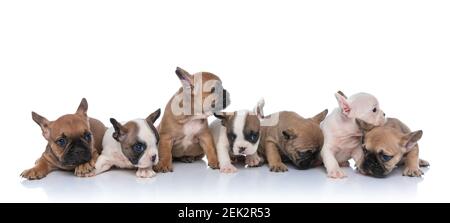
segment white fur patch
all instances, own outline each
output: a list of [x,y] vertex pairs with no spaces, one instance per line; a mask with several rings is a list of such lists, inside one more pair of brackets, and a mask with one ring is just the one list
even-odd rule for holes
[[[246,123],[247,116],[248,116],[250,112],[246,110],[244,110],[236,112],[236,115],[234,119],[233,127],[233,131],[236,136],[236,138],[234,142],[232,150],[234,155],[246,155],[254,154],[256,151],[258,147],[259,143],[259,138],[257,143],[253,144],[246,140],[244,135],[244,131]],[[246,149],[244,153],[245,154],[239,154],[239,148],[241,147],[245,147]]]
[[194,143],[196,135],[202,130],[204,120],[200,120],[192,120],[185,124],[183,128],[183,132],[185,136],[182,141],[182,146],[186,149]]

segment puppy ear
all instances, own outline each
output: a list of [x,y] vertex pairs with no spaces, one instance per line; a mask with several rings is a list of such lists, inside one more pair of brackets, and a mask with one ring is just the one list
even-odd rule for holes
[[51,139],[50,138],[50,130],[49,126],[50,122],[44,117],[34,112],[32,112],[32,118],[41,128],[43,137],[47,140]]
[[297,135],[294,129],[290,128],[287,129],[283,131],[282,130],[283,137],[287,140],[291,140],[296,138],[297,136]]
[[375,125],[373,125],[364,121],[360,119],[356,118],[355,121],[357,125],[358,125],[360,129],[366,132],[367,132],[371,131],[374,127],[375,129]]
[[193,76],[183,69],[179,67],[177,67],[175,72],[178,77],[184,86],[189,87],[193,87],[194,85]]
[[348,99],[348,97],[341,91],[336,92],[346,99]]
[[265,101],[263,98],[259,100],[255,108],[254,107],[254,112],[257,116],[259,119],[263,119],[264,117],[264,113],[263,109],[265,105]]
[[222,127],[223,126],[225,126],[227,121],[228,121],[229,116],[224,112],[216,112],[214,113],[213,113],[215,117],[221,120]]
[[401,142],[401,146],[405,147],[407,151],[408,152],[412,150],[417,144],[417,143],[421,138],[423,134],[423,131],[421,130],[413,132],[412,132],[408,134],[403,137],[402,138]]
[[161,109],[159,109],[157,110],[151,114],[146,118],[146,122],[150,125],[153,125],[160,116],[161,112]]
[[349,104],[345,95],[343,95],[343,93],[339,91],[339,92],[336,93],[335,96],[338,102],[339,106],[341,108],[343,115],[344,113],[347,117],[350,114],[351,110],[350,104]]
[[127,131],[116,119],[112,118],[110,118],[110,121],[113,126],[115,131],[112,136],[116,141],[121,142],[126,138]]
[[328,109],[325,109],[325,110],[313,117],[312,120],[318,124],[320,124],[326,117],[328,113]]
[[88,104],[86,99],[84,97],[81,101],[79,106],[76,112],[76,114],[77,114],[87,117]]

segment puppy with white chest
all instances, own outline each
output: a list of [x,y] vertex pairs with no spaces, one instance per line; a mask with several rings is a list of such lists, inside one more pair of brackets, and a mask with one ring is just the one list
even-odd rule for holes
[[142,178],[150,178],[156,175],[152,167],[158,163],[158,151],[159,135],[153,123],[159,118],[161,111],[159,109],[144,119],[138,119],[123,123],[119,123],[113,118],[110,119],[112,127],[107,130],[103,139],[103,151],[97,161],[95,166],[97,175],[106,171],[113,167],[130,169],[137,168],[136,176]]
[[[335,93],[339,106],[320,124],[324,135],[324,144],[320,154],[329,178],[343,178],[347,176],[340,167],[349,167],[349,161],[352,157],[355,161],[359,161],[363,155],[361,141],[362,133],[355,120],[359,119],[375,126],[379,126],[385,123],[385,113],[380,109],[380,105],[377,99],[372,95],[365,93],[359,93],[348,98],[341,92]],[[357,167],[360,164],[356,163]]]
[[356,118],[356,122],[363,132],[362,146],[364,155],[359,163],[358,170],[363,174],[373,176],[379,178],[385,177],[395,169],[398,165],[404,165],[403,175],[411,177],[419,177],[424,174],[420,167],[427,167],[430,165],[427,161],[419,159],[419,149],[418,142],[421,138],[423,133],[421,130],[413,132],[403,123],[399,120],[394,118],[388,118],[386,124],[378,127]]
[[253,112],[246,110],[238,111],[230,113],[226,112],[216,113],[214,115],[217,119],[209,126],[213,135],[219,161],[220,172],[227,173],[233,173],[238,171],[232,163],[230,157],[234,158],[240,156],[245,156],[246,165],[250,167],[258,166],[261,160],[257,154],[257,149],[260,141],[261,125],[260,120],[263,119],[263,114],[264,100],[258,101],[258,103]]

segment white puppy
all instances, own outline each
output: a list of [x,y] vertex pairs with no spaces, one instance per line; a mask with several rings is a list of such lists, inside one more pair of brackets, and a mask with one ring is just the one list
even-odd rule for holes
[[145,119],[138,119],[124,123],[119,123],[113,117],[110,120],[113,126],[106,131],[103,140],[103,150],[96,163],[96,175],[106,171],[112,167],[125,168],[127,169],[138,168],[136,175],[141,178],[150,178],[155,176],[156,174],[153,170],[153,166],[157,164],[159,160],[158,155],[158,148],[159,136],[154,124],[160,115],[160,108]]
[[238,172],[236,168],[231,162],[230,155],[231,157],[240,156],[245,156],[246,164],[251,167],[260,165],[261,160],[257,153],[261,132],[261,125],[260,121],[263,117],[264,100],[262,98],[258,103],[253,112],[246,110],[227,113],[222,112],[213,114],[218,118],[210,126],[211,131],[215,142],[220,169],[221,172],[226,173],[231,173]]
[[324,144],[321,153],[321,157],[327,172],[328,177],[333,178],[343,178],[347,176],[340,167],[349,167],[348,161],[352,158],[358,163],[361,159],[363,155],[362,147],[361,143],[362,139],[362,133],[355,120],[357,118],[373,125],[378,126],[385,124],[385,114],[380,108],[378,100],[372,95],[365,93],[358,93],[348,98],[341,92],[335,93],[339,106],[320,124],[324,135]]

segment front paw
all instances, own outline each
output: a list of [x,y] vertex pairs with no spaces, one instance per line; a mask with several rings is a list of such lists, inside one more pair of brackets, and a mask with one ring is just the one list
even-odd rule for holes
[[74,174],[79,177],[90,177],[95,176],[95,166],[89,162],[84,164],[83,164],[76,167],[75,170]]
[[171,164],[165,164],[160,162],[160,163],[157,164],[157,165],[153,167],[153,170],[157,172],[158,173],[164,173],[173,172],[173,168]]
[[260,166],[262,162],[261,163],[261,158],[257,155],[252,155],[250,156],[246,156],[246,162],[245,160],[246,165],[248,165],[250,167],[258,167]]
[[209,160],[208,165],[211,169],[219,169],[219,162],[217,161],[210,161]]
[[429,167],[430,165],[430,163],[428,161],[420,159],[419,162],[419,166],[422,167]]
[[143,169],[140,168],[136,173],[136,176],[140,178],[151,178],[156,176],[156,172],[151,168]]
[[20,176],[29,180],[39,180],[47,176],[48,173],[46,171],[40,170],[36,168],[32,168],[27,170],[26,170],[22,172]]
[[238,171],[236,167],[230,163],[231,164],[222,165],[224,166],[220,167],[220,171],[221,173],[225,173],[229,174],[230,173],[234,173]]
[[424,174],[420,168],[418,167],[405,167],[404,171],[403,172],[403,176],[416,177],[420,177]]
[[279,162],[281,163],[269,164],[270,171],[273,172],[284,172],[288,171],[288,170],[287,166],[283,163]]
[[342,169],[338,168],[337,169],[333,169],[327,172],[329,173],[327,174],[329,178],[338,179],[342,179],[346,177],[347,177],[345,173]]

